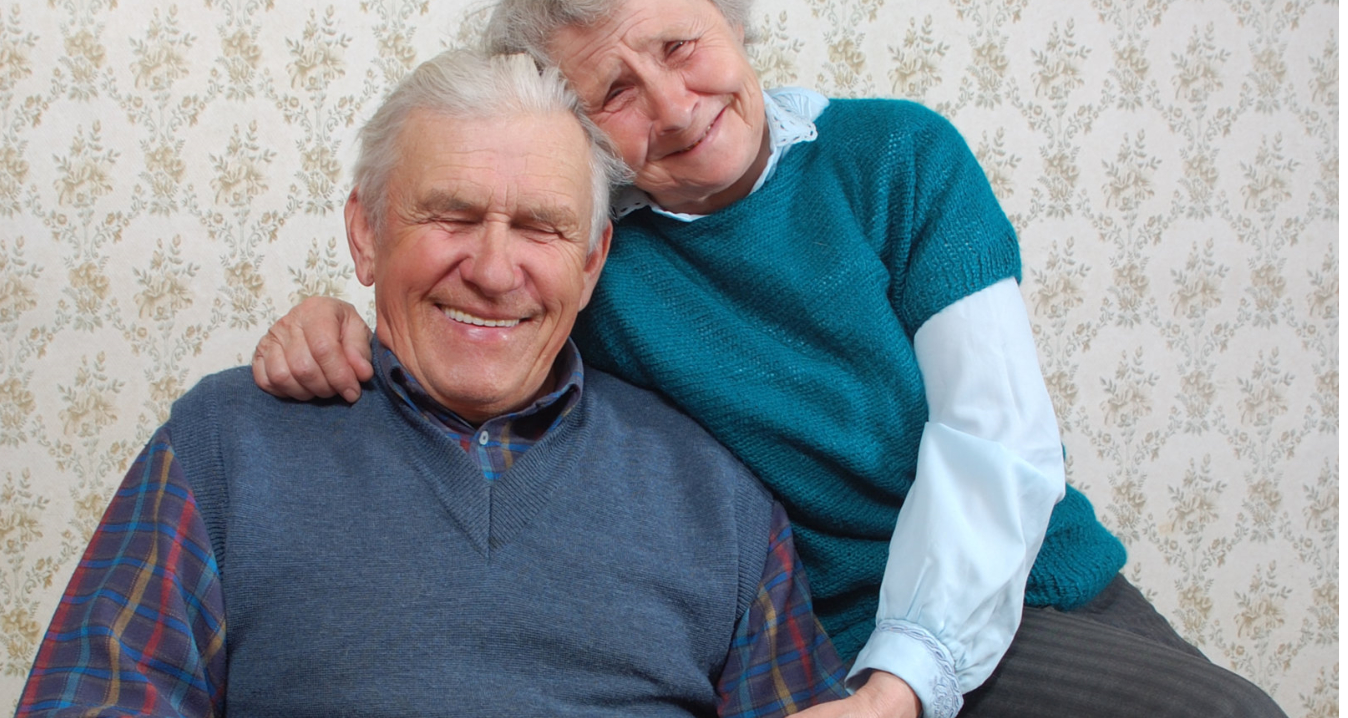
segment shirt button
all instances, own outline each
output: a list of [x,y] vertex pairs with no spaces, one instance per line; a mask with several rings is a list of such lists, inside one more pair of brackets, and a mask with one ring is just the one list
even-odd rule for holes
[[483,446],[487,445],[489,439],[488,432],[484,430],[479,434],[478,439],[478,443]]

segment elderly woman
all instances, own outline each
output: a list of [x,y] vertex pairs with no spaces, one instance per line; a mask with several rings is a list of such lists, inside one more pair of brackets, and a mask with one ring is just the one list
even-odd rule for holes
[[[591,118],[610,135],[636,179],[616,204],[615,240],[600,285],[573,336],[588,364],[664,393],[737,454],[788,507],[815,596],[817,612],[851,669],[852,698],[809,710],[815,715],[1280,715],[1276,706],[1253,685],[1203,659],[1120,575],[1124,547],[1099,524],[1085,496],[1065,485],[1061,444],[1016,282],[1021,274],[1017,241],[978,164],[949,122],[915,104],[888,100],[829,100],[805,89],[763,91],[743,49],[749,0],[502,0],[489,23],[489,45],[496,52],[527,52],[569,77]],[[359,396],[358,376],[369,376],[367,332],[350,306],[318,299],[295,308],[261,343],[253,367],[260,386],[292,397]]]

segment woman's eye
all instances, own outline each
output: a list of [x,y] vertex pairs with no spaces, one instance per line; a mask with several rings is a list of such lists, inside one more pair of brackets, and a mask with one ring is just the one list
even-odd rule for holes
[[667,56],[672,56],[684,49],[690,47],[690,41],[681,40],[679,41],[674,41],[667,44],[666,51]]
[[624,86],[616,86],[610,89],[604,98],[603,104],[607,106],[611,103],[619,99],[628,88]]

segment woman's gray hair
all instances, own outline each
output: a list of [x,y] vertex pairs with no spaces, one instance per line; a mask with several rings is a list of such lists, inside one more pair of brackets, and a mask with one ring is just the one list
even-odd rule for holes
[[418,66],[398,84],[359,133],[360,149],[352,175],[370,226],[382,231],[388,204],[387,185],[391,173],[400,160],[400,134],[409,116],[421,109],[454,118],[488,119],[513,114],[570,114],[579,122],[587,139],[593,201],[589,247],[594,250],[608,220],[610,189],[629,180],[631,174],[616,154],[606,134],[582,113],[581,103],[554,68],[539,70],[532,58],[520,54],[489,56],[473,51],[451,50],[437,55]]
[[[591,27],[610,14],[625,0],[499,0],[488,22],[484,38],[486,50],[494,54],[526,53],[542,66],[552,64],[546,50],[548,44],[557,31],[565,27]],[[744,29],[746,41],[751,41],[754,36],[749,23],[752,0],[705,0],[716,7],[732,26]]]

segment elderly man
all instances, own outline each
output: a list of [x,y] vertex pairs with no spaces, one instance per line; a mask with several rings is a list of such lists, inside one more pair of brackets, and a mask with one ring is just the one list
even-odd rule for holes
[[20,702],[20,717],[60,713],[174,715],[778,715],[840,695],[842,667],[813,615],[783,510],[729,453],[661,399],[584,367],[567,335],[588,299],[609,251],[608,188],[621,169],[554,71],[540,75],[529,60],[445,53],[413,71],[366,126],[345,219],[358,278],[376,289],[375,373],[358,403],[295,403],[263,394],[243,367],[206,378],[177,403],[118,491],[58,608]]

